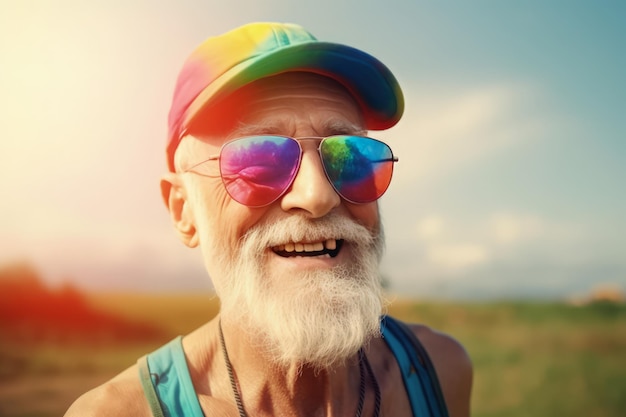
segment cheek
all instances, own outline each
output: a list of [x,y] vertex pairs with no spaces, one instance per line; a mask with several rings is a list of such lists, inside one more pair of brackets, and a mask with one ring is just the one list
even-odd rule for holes
[[236,202],[228,195],[220,179],[206,178],[195,187],[198,191],[195,196],[194,213],[201,246],[205,248],[213,247],[217,251],[227,251],[233,254],[238,242],[245,233],[251,227],[261,218],[265,210],[257,209],[251,209]]
[[262,216],[259,209],[251,209],[236,202],[229,198],[223,203],[221,213],[215,219],[216,232],[212,237],[221,240],[224,245],[222,249],[230,251],[234,255],[239,246],[239,242],[246,232],[256,224]]
[[375,201],[371,203],[363,204],[356,204],[346,203],[346,207],[351,217],[370,230],[375,232],[379,232],[380,227],[379,218],[379,210],[378,205]]

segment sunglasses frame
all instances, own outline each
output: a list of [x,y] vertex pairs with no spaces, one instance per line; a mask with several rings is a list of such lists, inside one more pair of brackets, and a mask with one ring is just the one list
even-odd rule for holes
[[[273,199],[267,203],[256,205],[247,204],[241,201],[232,195],[224,179],[221,163],[219,164],[220,176],[224,187],[231,198],[241,204],[253,208],[258,208],[268,206],[281,198],[289,189],[292,185],[299,171],[301,164],[304,151],[301,145],[301,141],[308,141],[315,140],[319,141],[317,149],[325,176],[337,194],[343,199],[354,204],[366,204],[378,200],[386,191],[391,182],[393,171],[394,163],[399,161],[398,157],[394,155],[390,146],[384,142],[380,140],[366,136],[341,134],[322,137],[314,136],[294,137],[283,135],[261,134],[263,135],[252,135],[235,138],[226,142],[221,145],[219,153],[210,156],[206,159],[199,162],[183,170],[183,172],[193,172],[199,175],[210,177],[218,177],[218,175],[213,175],[202,173],[195,171],[196,168],[210,161],[219,161],[224,148],[235,142],[248,139],[268,137],[269,138],[282,138],[291,140],[296,142],[300,150],[294,174],[285,188]],[[322,151],[322,145],[326,140],[336,138],[344,138],[346,137],[370,140],[384,145],[389,151],[391,157],[379,160],[369,161],[372,162],[392,162],[391,171],[389,175],[389,182],[385,188],[378,197],[369,201],[355,201],[346,197],[335,185],[328,172]]]

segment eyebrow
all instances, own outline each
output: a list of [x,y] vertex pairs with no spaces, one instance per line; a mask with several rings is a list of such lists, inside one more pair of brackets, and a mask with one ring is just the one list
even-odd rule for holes
[[[270,121],[251,124],[241,123],[228,135],[230,139],[241,137],[254,135],[277,134],[286,130],[285,125],[282,123],[268,122]],[[360,126],[340,119],[329,119],[324,122],[321,132],[321,136],[344,135],[363,135],[368,132]]]
[[275,134],[281,130],[280,125],[268,122],[266,123],[263,122],[252,124],[240,122],[236,128],[228,135],[231,139],[233,138],[247,136],[263,134]]
[[360,126],[343,120],[335,119],[330,119],[325,122],[324,133],[326,136],[331,135],[337,135],[341,134],[346,135],[365,134],[367,131]]

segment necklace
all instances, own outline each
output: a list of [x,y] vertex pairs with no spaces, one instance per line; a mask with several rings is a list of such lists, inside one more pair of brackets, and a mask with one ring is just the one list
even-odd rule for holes
[[[375,391],[375,406],[374,417],[378,417],[380,412],[381,394],[377,380],[363,349],[360,349],[358,353],[359,357],[360,382],[359,393],[359,400],[355,417],[362,417],[362,413],[365,395],[365,369],[368,373],[373,387]],[[235,400],[239,413],[239,417],[247,417],[240,394],[239,389],[229,357],[226,347],[220,319],[218,323],[221,347],[224,353],[225,363],[229,377]]]

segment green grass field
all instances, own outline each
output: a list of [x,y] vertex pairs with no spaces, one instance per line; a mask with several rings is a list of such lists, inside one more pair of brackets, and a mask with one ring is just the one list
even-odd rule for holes
[[[626,408],[626,305],[605,303],[576,306],[560,303],[517,302],[454,303],[395,300],[389,308],[389,313],[405,320],[424,323],[454,336],[466,346],[475,366],[475,376],[471,415],[476,417],[569,416],[624,416]],[[138,356],[153,349],[170,337],[188,332],[212,317],[217,311],[217,301],[209,296],[95,295],[89,298],[96,308],[122,315],[129,320],[157,325],[165,331],[164,340],[126,345],[106,344],[86,348],[76,344],[41,343],[35,346],[16,346],[5,340],[0,342],[0,410],[0,416],[60,416],[78,394],[104,381],[134,362]]]

